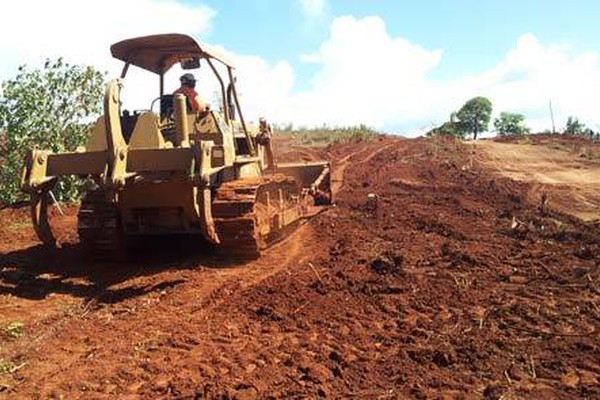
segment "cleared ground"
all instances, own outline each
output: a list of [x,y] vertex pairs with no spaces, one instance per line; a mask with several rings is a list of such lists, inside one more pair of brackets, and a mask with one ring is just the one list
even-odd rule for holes
[[535,141],[524,139],[516,143],[504,143],[487,140],[472,143],[475,148],[477,159],[506,176],[513,179],[533,183],[532,194],[539,196],[545,190],[547,197],[548,204],[557,209],[576,216],[585,220],[595,220],[600,219],[600,150],[588,141],[574,139],[560,142],[553,140],[551,136],[537,138]]
[[[216,398],[220,399],[287,398],[490,398],[580,399],[600,397],[600,227],[555,208],[552,191],[546,204],[541,203],[542,184],[510,179],[492,144],[474,146],[443,138],[406,140],[388,137],[372,141],[341,144],[318,151],[294,146],[288,139],[278,143],[291,159],[332,158],[337,205],[299,228],[290,238],[267,251],[262,259],[250,263],[221,257],[186,240],[162,239],[149,243],[135,261],[114,266],[89,263],[82,257],[74,231],[74,206],[53,221],[65,246],[54,253],[41,248],[28,224],[26,210],[1,210],[0,263],[0,398]],[[555,168],[569,167],[559,160]],[[519,173],[511,160],[512,173]]]

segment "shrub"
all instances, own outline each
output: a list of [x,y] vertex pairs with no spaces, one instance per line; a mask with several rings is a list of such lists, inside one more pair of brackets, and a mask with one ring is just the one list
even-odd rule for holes
[[[2,94],[0,98],[0,174],[0,202],[12,203],[22,198],[19,188],[21,173],[26,152],[36,147],[50,150],[54,152],[72,151],[85,143],[93,117],[99,115],[102,109],[102,96],[104,84],[104,75],[92,67],[71,65],[60,59],[53,61],[47,60],[43,68],[30,71],[26,66],[19,67],[17,76],[2,83]],[[57,185],[55,193],[58,200],[72,200],[80,193],[81,180],[63,178]]]

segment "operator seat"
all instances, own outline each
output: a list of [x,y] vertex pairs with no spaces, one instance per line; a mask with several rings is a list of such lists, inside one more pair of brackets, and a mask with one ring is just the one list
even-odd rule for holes
[[165,94],[167,95],[163,95],[160,99],[160,119],[163,120],[169,118],[171,118],[174,110],[173,99],[174,101],[174,95],[170,94]]
[[[161,120],[168,118],[172,118],[174,110],[174,94],[164,94],[160,99],[160,114]],[[186,106],[188,113],[192,113],[192,105],[190,101],[186,95]]]

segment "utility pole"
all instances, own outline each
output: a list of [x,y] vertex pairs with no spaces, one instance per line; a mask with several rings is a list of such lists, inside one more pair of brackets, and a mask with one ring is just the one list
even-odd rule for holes
[[554,118],[552,103],[551,98],[549,100],[549,105],[550,113],[552,124],[552,134],[556,134]]

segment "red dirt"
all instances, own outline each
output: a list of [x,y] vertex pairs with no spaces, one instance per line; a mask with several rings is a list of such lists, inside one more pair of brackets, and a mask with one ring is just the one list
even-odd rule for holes
[[600,226],[542,207],[528,196],[530,184],[503,178],[469,158],[469,148],[448,138],[406,140],[387,137],[375,141],[341,144],[323,151],[301,150],[302,157],[324,156],[333,160],[337,206],[307,222],[287,240],[268,250],[260,260],[244,263],[227,260],[184,242],[150,243],[139,260],[114,266],[86,263],[76,245],[73,227],[75,208],[53,221],[67,245],[55,253],[39,248],[22,210],[1,210],[0,221],[5,228],[0,238],[0,328],[16,320],[25,323],[17,339],[5,332],[1,338],[0,359],[9,371],[0,373],[0,395],[9,398],[311,398],[544,398],[600,398]]

